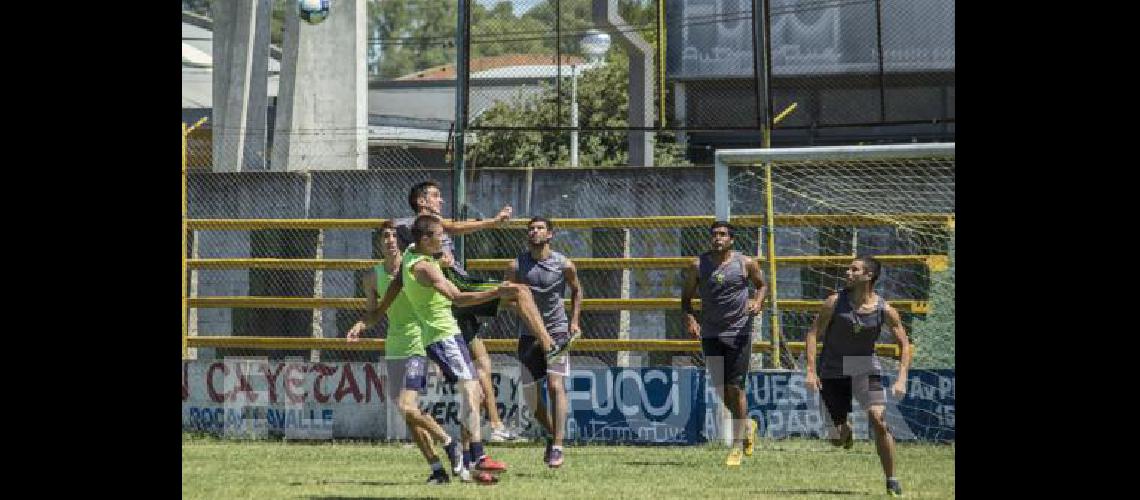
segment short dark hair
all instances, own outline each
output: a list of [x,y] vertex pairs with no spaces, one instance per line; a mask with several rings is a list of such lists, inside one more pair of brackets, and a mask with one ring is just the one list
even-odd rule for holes
[[882,267],[880,262],[873,256],[869,255],[858,257],[854,260],[861,261],[864,265],[864,272],[872,275],[871,283],[873,287],[880,275],[881,269]]
[[437,216],[425,214],[425,215],[421,215],[416,218],[411,228],[411,234],[413,241],[418,243],[422,237],[426,235],[432,224],[441,224],[442,220]]
[[718,220],[713,223],[709,229],[710,233],[718,227],[722,227],[727,228],[730,237],[734,239],[735,233],[735,227],[726,221]]
[[414,185],[411,189],[408,196],[408,203],[413,212],[417,213],[419,212],[418,199],[422,197],[426,196],[426,191],[429,187],[433,187],[437,189],[441,189],[439,184],[433,180],[427,180]]
[[534,216],[528,223],[528,230],[530,225],[536,222],[544,222],[548,231],[553,231],[554,227],[553,223],[545,217],[541,216]]
[[382,233],[385,230],[390,229],[396,231],[396,226],[392,219],[388,219],[383,222],[378,230]]

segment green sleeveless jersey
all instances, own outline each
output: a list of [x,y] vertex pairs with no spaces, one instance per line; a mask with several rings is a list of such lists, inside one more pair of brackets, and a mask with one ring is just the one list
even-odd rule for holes
[[[385,349],[385,359],[401,359],[413,356],[426,356],[420,325],[412,310],[412,306],[402,290],[386,312],[388,322]],[[395,278],[395,275],[389,274],[382,263],[375,266],[377,298],[382,298]]]

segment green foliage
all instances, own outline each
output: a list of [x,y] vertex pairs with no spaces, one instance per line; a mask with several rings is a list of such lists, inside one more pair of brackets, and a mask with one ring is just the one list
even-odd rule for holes
[[[473,163],[486,167],[526,167],[569,166],[569,132],[557,130],[481,131],[477,142],[468,150]],[[582,72],[578,79],[579,125],[583,127],[624,127],[628,125],[628,92],[612,90],[628,88],[628,60],[619,49],[610,51],[605,66]],[[498,102],[473,121],[473,126],[530,128],[539,129],[555,124],[570,124],[570,81],[562,84],[562,107],[558,106],[556,88],[546,85],[541,93],[527,96],[520,92],[513,99]],[[628,135],[625,131],[580,132],[579,164],[585,166],[610,166],[628,163]],[[675,153],[671,134],[657,134],[654,156],[656,165],[687,165],[687,161]]]

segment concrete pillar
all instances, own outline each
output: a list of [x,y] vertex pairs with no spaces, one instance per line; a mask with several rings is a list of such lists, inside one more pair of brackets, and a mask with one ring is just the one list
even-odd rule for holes
[[[647,352],[642,352],[631,355],[631,351],[618,351],[617,366],[622,367],[628,367],[633,366],[638,367],[647,365]],[[630,340],[630,310],[622,310],[619,314],[619,322],[618,339],[625,340]],[[631,271],[628,267],[621,271],[621,280],[620,299],[630,299],[631,277]],[[630,229],[624,227],[621,231],[622,239],[622,257],[627,259],[631,257],[630,247],[631,239]]]
[[[593,0],[593,19],[603,29],[613,34],[613,38],[625,49],[629,57],[629,92],[628,125],[632,127],[652,127],[654,122],[654,112],[653,108],[655,75],[654,66],[654,49],[638,32],[629,29],[629,24],[620,16],[617,0]],[[629,130],[629,165],[634,166],[653,166],[654,135],[653,131]]]
[[329,17],[320,24],[311,25],[300,20],[292,9],[285,18],[281,76],[277,104],[271,168],[277,171],[367,169],[367,53],[366,49],[367,23],[365,0],[341,0],[332,4]]
[[212,45],[213,69],[212,90],[213,116],[213,170],[226,172],[266,170],[267,97],[270,17],[271,4],[269,0],[225,0],[212,3],[212,15],[214,19]]

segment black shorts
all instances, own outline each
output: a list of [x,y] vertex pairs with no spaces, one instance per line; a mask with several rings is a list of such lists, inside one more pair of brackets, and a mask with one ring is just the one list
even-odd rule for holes
[[743,388],[745,387],[745,382],[750,365],[751,345],[751,335],[737,335],[729,337],[709,337],[701,339],[702,351],[710,383],[717,387],[728,384]]
[[886,405],[885,391],[882,384],[881,376],[877,374],[865,374],[850,377],[832,378],[821,379],[822,388],[821,395],[827,413],[834,425],[839,425],[845,423],[848,415],[852,410],[852,400],[853,396],[857,399],[864,410],[873,405]]
[[[478,335],[480,328],[478,317],[496,317],[500,299],[496,298],[484,303],[464,307],[452,306],[453,314],[460,328],[464,341],[469,343]],[[501,280],[462,275],[450,267],[443,270],[445,277],[454,284],[461,292],[482,291],[493,290],[501,284]]]
[[[522,335],[519,339],[517,349],[518,358],[527,371],[522,374],[523,384],[545,379],[548,372],[559,374],[565,377],[569,377],[569,355],[560,355],[553,364],[548,364],[546,355],[536,337],[531,335]],[[569,332],[549,332],[555,343],[559,347],[566,345],[569,339]]]

